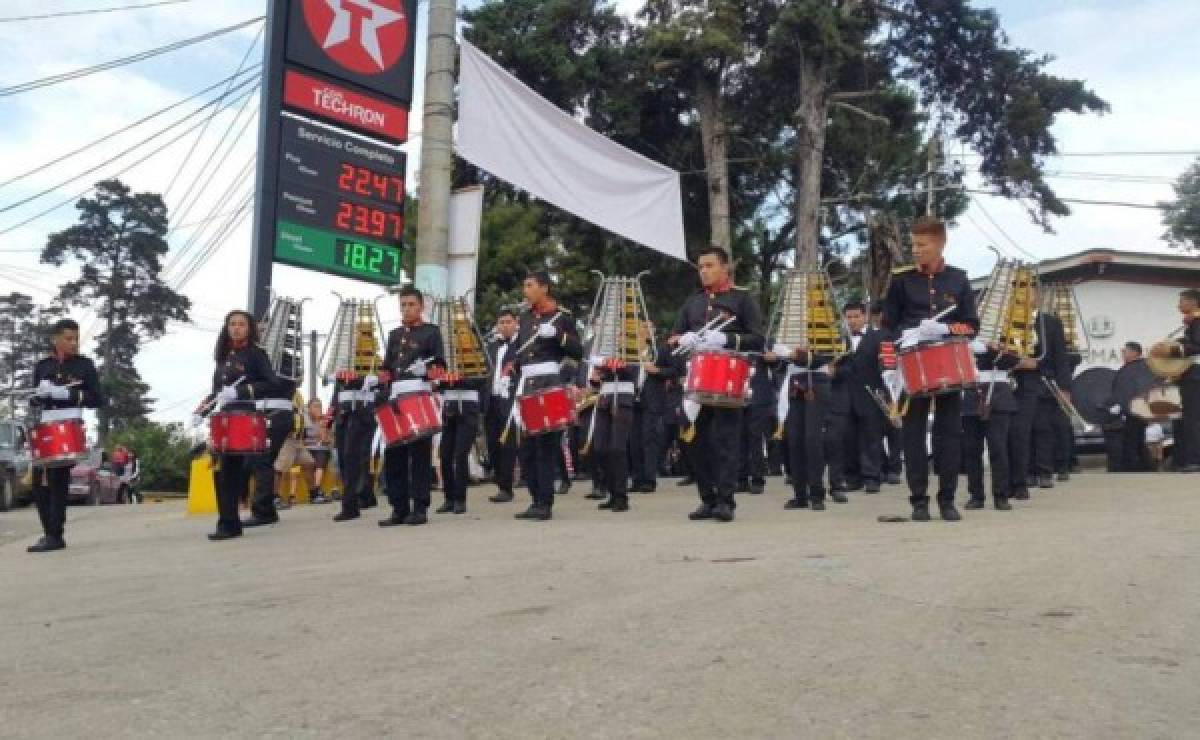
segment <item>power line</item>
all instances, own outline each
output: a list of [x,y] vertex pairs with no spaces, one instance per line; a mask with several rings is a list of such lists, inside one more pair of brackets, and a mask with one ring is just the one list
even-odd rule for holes
[[84,9],[72,11],[63,11],[39,15],[0,17],[0,23],[5,23],[42,20],[69,17],[110,13],[121,11],[142,9],[186,3],[193,0],[159,0],[155,2],[144,3],[102,8]]
[[[240,189],[246,182],[256,159],[253,154],[237,172],[223,193],[215,200],[210,212],[210,216],[203,219],[210,225],[213,220],[211,215],[222,209],[227,208],[235,191]],[[200,239],[204,238],[208,229],[207,225],[193,233],[184,246],[171,255],[162,272],[167,273],[179,266],[187,254]],[[230,216],[228,211],[225,216]],[[240,202],[236,200],[232,202]]]
[[1026,250],[1014,239],[1008,235],[1008,234],[990,214],[978,199],[970,198],[971,203],[977,207],[981,213],[1001,235],[1007,241],[1020,253],[1036,262],[1038,258],[1030,252]]
[[[1116,201],[1094,200],[1090,199],[1068,198],[1058,198],[1063,202],[1079,204],[1103,206],[1121,207],[1152,210],[1165,210],[1170,206],[1159,204],[1150,204]],[[1005,194],[997,192],[971,189],[965,189],[965,192],[996,197],[1008,198]]]
[[[1049,158],[1062,157],[1173,157],[1200,156],[1200,150],[1166,150],[1162,151],[1103,151],[1081,152],[1058,152],[1044,156]],[[981,154],[974,152],[963,152],[957,158],[983,158]]]
[[0,89],[0,98],[9,97],[34,90],[77,79],[142,61],[222,36],[263,20],[263,16],[259,16],[240,23],[125,57],[60,74],[34,80]]
[[228,242],[228,236],[238,228],[245,220],[246,216],[250,213],[254,195],[250,194],[243,200],[243,204],[236,214],[229,219],[223,227],[210,241],[189,267],[186,273],[181,276],[177,282],[175,290],[181,290],[192,279],[202,266]]
[[119,129],[104,135],[74,150],[10,178],[0,183],[0,189],[31,176],[80,154],[96,146],[114,138],[198,98],[224,84],[228,83],[232,84],[237,77],[257,71],[261,64],[246,70],[238,72],[215,83],[187,97],[160,109]]

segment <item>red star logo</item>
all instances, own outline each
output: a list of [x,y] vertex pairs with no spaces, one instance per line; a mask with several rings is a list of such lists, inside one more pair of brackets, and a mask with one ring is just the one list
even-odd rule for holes
[[404,0],[302,0],[305,22],[315,42],[338,64],[356,73],[373,75],[387,71],[402,58],[408,44],[409,20],[405,12]]

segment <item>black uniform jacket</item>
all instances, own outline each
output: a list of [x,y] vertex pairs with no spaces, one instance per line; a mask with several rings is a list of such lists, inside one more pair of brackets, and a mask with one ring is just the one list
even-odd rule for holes
[[[561,309],[555,301],[549,301],[545,306],[523,310],[519,318],[519,327],[514,347],[509,353],[514,353],[524,348],[517,356],[510,358],[513,363],[513,368],[518,377],[522,367],[546,362],[561,363],[566,359],[582,360],[583,349],[573,315],[565,309]],[[524,389],[528,390],[562,384],[560,377],[556,374],[525,379]],[[550,322],[557,331],[553,338],[536,337],[542,325]]]
[[1041,311],[1034,322],[1037,339],[1033,350],[1035,357],[1040,357],[1037,370],[1015,370],[1018,393],[1023,395],[1034,394],[1047,398],[1051,393],[1042,378],[1056,381],[1063,390],[1069,390],[1072,377],[1070,357],[1068,353],[1063,325],[1056,316]]
[[965,271],[943,263],[927,271],[912,265],[894,270],[884,303],[883,325],[891,338],[898,339],[903,330],[917,327],[924,319],[932,319],[944,310],[953,307],[950,313],[938,320],[949,325],[953,335],[970,336],[978,330],[979,323],[970,282]]
[[91,359],[81,355],[77,355],[61,359],[54,355],[41,359],[35,366],[31,379],[32,387],[36,388],[43,380],[48,380],[56,385],[69,386],[69,398],[65,400],[55,400],[48,398],[34,398],[37,404],[41,409],[88,408],[101,408],[106,403],[96,369]]
[[701,290],[688,298],[678,316],[672,333],[676,335],[698,331],[715,318],[723,314],[735,318],[730,324],[721,330],[727,337],[725,349],[741,351],[760,351],[765,347],[761,311],[756,300],[746,291],[738,288],[731,288],[724,291]]
[[[844,411],[852,410],[859,417],[873,413],[882,413],[877,403],[871,396],[867,388],[883,391],[884,386],[879,361],[880,343],[888,338],[883,331],[867,328],[862,331],[857,349],[850,351],[838,358],[834,367],[834,381],[835,403],[845,403]],[[853,346],[849,336],[846,344]]]
[[[412,326],[402,325],[392,330],[389,334],[383,361],[383,368],[389,373],[391,381],[421,379],[409,372],[409,368],[416,360],[424,360],[428,367],[444,367],[444,355],[443,342],[440,330],[436,325],[423,322]],[[380,384],[380,401],[385,401],[390,395],[390,388]]]
[[236,387],[238,401],[227,406],[228,410],[253,410],[255,401],[271,398],[291,398],[284,394],[287,390],[285,384],[291,382],[281,380],[274,371],[267,353],[258,345],[246,345],[231,349],[223,361],[218,362],[213,377],[211,398],[224,387],[243,379]]

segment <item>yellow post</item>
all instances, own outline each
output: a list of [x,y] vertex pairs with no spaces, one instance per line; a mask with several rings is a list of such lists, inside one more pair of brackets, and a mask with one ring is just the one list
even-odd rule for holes
[[217,511],[213,472],[211,468],[211,457],[205,454],[195,458],[192,462],[190,470],[187,511],[188,515],[214,515]]

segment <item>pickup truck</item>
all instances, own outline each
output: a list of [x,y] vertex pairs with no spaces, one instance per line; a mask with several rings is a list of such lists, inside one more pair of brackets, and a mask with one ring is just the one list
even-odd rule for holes
[[32,494],[30,474],[31,457],[28,447],[28,433],[24,425],[12,420],[0,420],[0,511],[6,511],[21,503],[30,501]]

